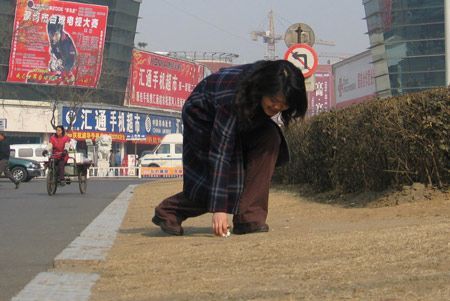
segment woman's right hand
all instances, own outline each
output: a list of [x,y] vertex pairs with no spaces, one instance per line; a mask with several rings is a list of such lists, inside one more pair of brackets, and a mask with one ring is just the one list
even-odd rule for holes
[[212,221],[212,225],[214,234],[221,237],[227,235],[228,229],[228,221],[227,214],[223,212],[217,212],[213,214]]

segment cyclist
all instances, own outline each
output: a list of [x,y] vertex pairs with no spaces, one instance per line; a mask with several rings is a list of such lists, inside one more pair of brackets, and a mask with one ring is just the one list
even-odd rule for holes
[[68,153],[70,146],[70,138],[66,135],[64,127],[60,125],[56,127],[56,133],[51,136],[47,151],[44,151],[44,155],[48,154],[49,151],[51,151],[53,160],[55,158],[55,162],[58,169],[59,181],[61,186],[65,186],[64,168],[69,158]]

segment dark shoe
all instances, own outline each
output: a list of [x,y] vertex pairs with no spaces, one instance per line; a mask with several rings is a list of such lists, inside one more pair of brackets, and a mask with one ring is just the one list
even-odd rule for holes
[[15,182],[15,189],[18,189],[20,185],[20,180],[19,182]]
[[180,224],[169,224],[169,222],[155,215],[152,219],[152,221],[153,223],[161,228],[161,230],[168,234],[178,236],[182,236],[184,233],[184,231]]
[[60,185],[61,187],[66,185],[65,180],[60,180]]
[[240,225],[235,225],[233,228],[233,234],[239,235],[255,233],[268,232],[269,230],[269,226],[266,224],[261,225],[249,224],[238,224]]

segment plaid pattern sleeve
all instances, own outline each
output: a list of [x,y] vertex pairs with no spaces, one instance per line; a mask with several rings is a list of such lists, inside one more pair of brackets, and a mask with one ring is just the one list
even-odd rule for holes
[[232,110],[237,86],[245,67],[239,66],[225,69],[204,79],[195,89],[184,105],[182,114],[184,131],[183,136],[183,158],[184,180],[183,189],[187,198],[203,202],[209,212],[219,212],[236,213],[240,196],[242,192],[244,183],[244,172],[242,154],[242,148],[239,142],[237,127],[237,118]]
[[185,103],[182,110],[183,128],[183,192],[187,198],[204,204],[209,212],[226,212],[232,214],[236,214],[238,210],[240,197],[244,188],[244,157],[238,127],[237,117],[233,109],[236,91],[243,76],[253,65],[243,65],[227,68],[209,76],[199,83]]
[[221,106],[216,112],[212,130],[210,150],[208,155],[211,179],[211,191],[208,211],[213,212],[226,212],[228,207],[227,203],[228,203],[230,167],[234,151],[235,151],[237,127],[237,119],[235,115],[231,114],[231,109],[225,106]]

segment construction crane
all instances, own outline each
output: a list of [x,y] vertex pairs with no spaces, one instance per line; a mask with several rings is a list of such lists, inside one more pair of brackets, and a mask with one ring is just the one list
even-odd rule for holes
[[[258,41],[258,38],[262,38],[263,43],[267,44],[266,52],[265,57],[266,60],[275,60],[278,58],[276,54],[276,43],[284,39],[284,38],[281,34],[277,34],[275,30],[275,25],[274,14],[273,10],[270,10],[268,16],[269,22],[269,26],[268,30],[264,31],[252,31],[251,36],[253,41]],[[315,44],[318,45],[329,46],[333,47],[337,44],[333,41],[329,41],[320,39],[316,39]]]
[[269,29],[266,31],[255,31],[251,32],[252,40],[257,41],[259,36],[263,39],[263,43],[267,44],[267,48],[265,56],[266,61],[267,60],[275,60],[277,59],[276,50],[276,43],[279,41],[283,40],[283,39],[282,35],[278,34],[276,34],[275,29],[274,15],[273,10],[270,10],[269,15],[268,13],[269,21]]

